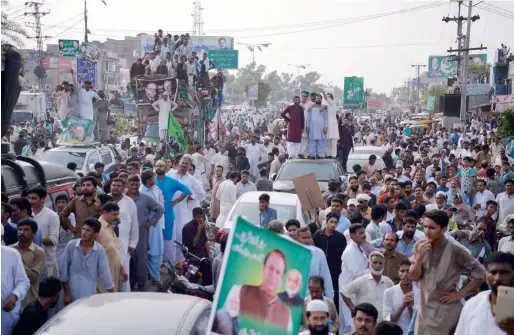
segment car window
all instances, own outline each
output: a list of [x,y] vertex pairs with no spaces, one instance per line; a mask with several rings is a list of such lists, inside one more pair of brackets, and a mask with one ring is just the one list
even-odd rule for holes
[[77,164],[77,169],[81,169],[83,167],[86,156],[86,152],[75,152],[57,151],[53,151],[49,150],[44,152],[40,157],[39,160],[53,163],[61,166],[66,167],[69,162],[73,162]]
[[[238,216],[241,216],[245,219],[256,225],[260,225],[260,218],[258,204],[259,203],[239,202],[235,205],[231,218],[230,217],[229,221],[235,221]],[[296,219],[296,206],[288,205],[275,205],[271,202],[269,206],[277,211],[277,219],[282,222],[285,222],[291,219]]]
[[97,162],[100,162],[100,158],[97,152],[93,152],[89,155],[88,162],[88,166],[86,167],[89,171],[89,166],[92,165],[94,166]]
[[332,164],[306,163],[295,163],[291,163],[285,164],[276,179],[277,180],[291,180],[297,177],[305,175],[311,173],[315,173],[316,179],[319,181],[327,181],[331,180],[336,179],[334,168]]
[[113,162],[112,156],[110,150],[102,149],[104,150],[100,150],[100,152],[102,163],[106,164],[104,165],[112,164]]

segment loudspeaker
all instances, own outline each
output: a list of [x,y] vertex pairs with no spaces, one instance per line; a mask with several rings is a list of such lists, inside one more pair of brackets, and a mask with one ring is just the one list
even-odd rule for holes
[[[447,94],[440,97],[439,111],[443,113],[443,116],[452,117],[460,117],[461,99],[461,94]],[[469,97],[467,97],[466,102],[467,106],[469,103]]]

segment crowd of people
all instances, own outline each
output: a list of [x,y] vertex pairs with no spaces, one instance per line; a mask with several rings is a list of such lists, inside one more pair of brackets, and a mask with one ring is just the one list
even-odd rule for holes
[[[258,197],[259,225],[304,245],[312,250],[307,298],[304,302],[303,334],[449,334],[469,334],[471,329],[487,334],[513,334],[514,318],[496,321],[493,314],[499,285],[514,287],[514,173],[512,169],[512,144],[505,145],[495,134],[495,120],[473,119],[465,128],[448,131],[439,125],[418,134],[398,125],[400,120],[388,117],[366,120],[337,112],[331,95],[320,89],[321,94],[304,92],[283,110],[273,107],[253,116],[243,112],[223,116],[226,134],[220,141],[190,146],[187,153],[168,158],[154,147],[133,146],[129,139],[117,144],[123,157],[116,157],[115,171],[106,176],[101,162],[76,184],[72,199],[64,194],[55,199],[55,211],[48,204],[46,190],[41,187],[31,188],[15,199],[2,199],[3,242],[10,247],[2,247],[2,334],[32,334],[45,320],[71,302],[97,293],[123,291],[143,291],[163,287],[160,268],[163,260],[173,263],[183,259],[172,241],[184,243],[192,254],[212,260],[212,268],[203,264],[204,284],[218,285],[226,235],[222,241],[221,253],[216,254],[206,237],[210,221],[222,229],[237,198],[250,191],[265,191]],[[332,179],[323,197],[328,207],[314,212],[314,220],[303,228],[295,218],[280,223],[269,195],[274,189],[270,178],[290,158],[321,158],[332,157],[340,161],[347,175],[347,184]],[[371,154],[367,165],[346,167],[348,155],[362,144],[374,146],[383,151],[381,158]],[[279,299],[293,299],[295,287],[284,296]],[[284,128],[273,121],[281,116],[285,120]],[[377,160],[384,161],[384,168],[377,168]]]

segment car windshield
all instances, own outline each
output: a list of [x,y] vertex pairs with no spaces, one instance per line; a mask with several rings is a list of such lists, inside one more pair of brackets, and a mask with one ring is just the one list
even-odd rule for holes
[[316,179],[319,181],[327,181],[337,179],[334,172],[334,168],[332,164],[308,163],[289,163],[285,164],[276,179],[277,180],[291,180],[297,177],[305,175],[311,173],[315,173]]
[[[352,169],[353,166],[357,164],[361,166],[361,167],[367,164],[368,164],[368,159],[364,158],[352,158],[350,155],[348,159],[347,165],[349,169]],[[375,163],[375,165],[377,168],[377,170],[382,170],[385,166],[383,160],[379,159],[377,159]]]
[[77,164],[77,169],[82,169],[86,156],[86,152],[77,152],[55,151],[46,151],[40,156],[39,160],[44,161],[50,162],[61,166],[66,167],[69,162],[73,162]]
[[11,122],[15,123],[26,122],[32,122],[32,119],[33,115],[32,111],[24,110],[19,110],[17,111],[15,110],[12,115]]
[[[238,202],[236,206],[233,210],[232,214],[229,220],[230,221],[234,222],[238,216],[241,216],[248,221],[257,225],[260,223],[259,214],[259,203],[242,202]],[[285,222],[291,219],[296,219],[296,206],[288,205],[275,205],[271,203],[269,206],[277,211],[277,219],[282,222]]]

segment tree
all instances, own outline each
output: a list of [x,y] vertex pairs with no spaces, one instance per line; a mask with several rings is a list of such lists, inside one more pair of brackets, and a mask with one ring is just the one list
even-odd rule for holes
[[514,137],[514,109],[506,109],[501,112],[500,117],[498,124],[498,134],[502,137]]
[[473,82],[477,83],[484,82],[483,77],[484,78],[488,78],[484,81],[489,82],[490,71],[491,69],[491,64],[483,64],[471,63],[469,66],[469,74],[472,84]]
[[8,5],[8,0],[2,0],[1,3],[2,7],[1,20],[2,44],[7,43],[12,44],[18,47],[23,47],[24,45],[23,39],[27,37],[26,31],[19,22],[14,21],[10,18],[6,12],[6,8]]
[[423,100],[425,104],[427,104],[429,95],[430,96],[435,96],[434,113],[439,111],[439,97],[447,93],[447,86],[444,84],[433,84],[429,86],[429,87],[423,94]]

